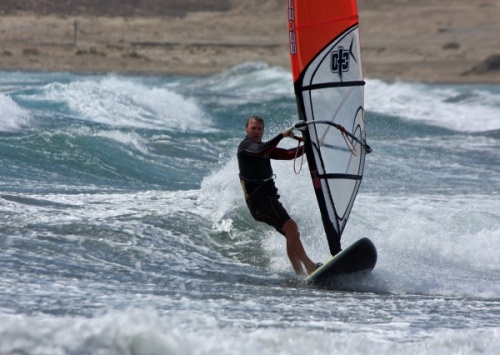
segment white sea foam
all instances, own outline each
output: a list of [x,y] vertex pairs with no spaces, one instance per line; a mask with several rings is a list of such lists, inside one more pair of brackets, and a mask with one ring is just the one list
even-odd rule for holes
[[[32,317],[21,315],[12,316],[4,314],[0,315],[0,354],[27,353],[54,355],[71,353],[168,355],[209,354],[295,354],[300,355],[305,353],[330,354],[334,348],[336,354],[397,354],[401,353],[422,354],[467,353],[495,354],[500,344],[500,328],[436,331],[419,339],[416,335],[411,342],[405,341],[409,324],[393,322],[381,324],[378,332],[372,327],[357,325],[358,331],[338,332],[315,330],[305,329],[298,326],[286,329],[268,325],[261,330],[258,324],[253,325],[249,323],[244,327],[225,327],[220,325],[222,319],[187,310],[160,315],[155,310],[140,310],[116,311],[88,319],[80,317]],[[385,334],[385,338],[379,337],[382,330]],[[350,328],[345,322],[339,326]],[[324,324],[332,324],[325,319]]]
[[[15,212],[16,216],[15,220],[22,224],[28,222],[23,218],[28,218],[33,223],[62,224],[79,221],[85,223],[85,221],[102,221],[107,220],[109,224],[113,218],[125,215],[135,215],[139,217],[145,214],[149,214],[166,216],[180,212],[190,211],[201,215],[205,213],[204,209],[211,206],[200,206],[198,191],[143,191],[145,192],[115,193],[66,194],[62,193],[50,194],[18,194],[4,195],[8,198],[0,198],[0,211],[7,212]],[[56,213],[61,208],[66,208],[64,213]]]
[[42,95],[35,99],[48,100],[65,104],[80,119],[112,126],[126,126],[149,129],[162,129],[180,131],[198,131],[209,132],[214,130],[211,126],[211,120],[198,105],[195,99],[185,97],[175,92],[169,87],[146,85],[132,79],[114,76],[79,80],[68,83],[51,83],[46,86]]
[[215,172],[211,175],[204,178],[201,187],[201,195],[203,200],[208,204],[205,216],[214,221],[214,225],[227,226],[229,222],[228,217],[236,206],[240,206],[244,205],[244,201],[243,194],[237,173],[237,161],[233,158],[219,170]]
[[499,113],[500,109],[500,92],[485,90],[475,86],[444,86],[402,82],[387,83],[379,80],[367,80],[365,95],[365,107],[367,111],[400,117],[404,119],[418,121],[463,132],[480,132],[500,129]]
[[17,104],[10,96],[0,93],[0,132],[12,131],[16,131],[25,127],[29,125],[30,121],[30,113]]
[[[365,90],[365,107],[368,111],[400,117],[404,119],[418,121],[463,132],[480,132],[500,129],[500,121],[498,117],[500,110],[500,90],[492,90],[490,85],[487,89],[477,86],[455,86],[435,85],[405,82],[396,82],[388,83],[374,79],[367,79],[367,84]],[[271,67],[264,63],[254,62],[249,62],[232,68],[213,76],[200,79],[192,84],[195,88],[203,88],[216,95],[219,103],[232,104],[264,103],[279,97],[294,98],[291,72],[279,67]]]
[[490,281],[497,278],[500,268],[498,256],[500,228],[500,203],[497,196],[464,195],[446,196],[409,195],[404,197],[369,195],[358,195],[355,209],[345,234],[345,240],[355,240],[357,236],[366,236],[372,239],[379,249],[379,259],[375,275],[380,278],[380,284],[385,284],[389,292],[472,296],[481,297],[500,297],[500,287]]
[[260,62],[248,62],[228,69],[218,74],[204,78],[201,78],[188,85],[198,90],[205,91],[212,95],[215,95],[217,102],[223,105],[233,105],[255,103],[262,104],[277,98],[284,97],[293,98],[292,76],[290,72],[280,67],[270,66],[268,64]]
[[134,132],[125,132],[113,130],[114,131],[100,131],[96,133],[96,135],[117,141],[124,144],[129,145],[133,147],[142,153],[147,154],[148,150],[146,146],[146,140],[138,134]]
[[[23,160],[6,172],[0,196],[0,214],[3,278],[0,317],[0,354],[22,353],[37,354],[225,354],[328,353],[351,354],[408,353],[416,354],[471,353],[495,354],[500,344],[497,318],[499,289],[498,243],[500,210],[497,194],[480,193],[480,187],[472,191],[467,187],[476,172],[495,182],[496,170],[491,171],[491,164],[478,162],[478,170],[462,172],[466,162],[456,161],[452,170],[443,157],[415,154],[431,145],[456,149],[452,134],[435,143],[420,137],[396,148],[412,156],[413,164],[405,164],[405,155],[381,161],[376,174],[402,170],[421,185],[441,186],[434,174],[452,175],[458,170],[460,193],[452,186],[443,189],[392,191],[389,173],[370,193],[360,192],[343,236],[344,247],[364,236],[372,238],[379,252],[378,264],[368,281],[356,284],[352,293],[297,286],[286,255],[284,238],[267,225],[254,221],[246,208],[238,178],[235,151],[239,134],[205,135],[204,119],[195,115],[204,109],[186,93],[190,88],[143,83],[139,80],[117,77],[66,77],[60,82],[19,93],[28,108],[43,94],[44,103],[31,112],[34,116],[44,109],[49,122],[37,140],[53,134],[98,135],[130,146],[144,154],[144,159],[155,160],[155,154],[168,154],[172,141],[194,161],[175,155],[173,183],[159,186],[145,183],[111,185],[95,180],[67,180],[54,168],[49,188],[36,183],[40,172],[30,159]],[[328,249],[307,166],[295,176],[292,161],[273,163],[283,204],[298,223],[306,249],[315,262],[328,257]],[[277,74],[274,99],[282,94],[284,106],[290,105],[289,73],[265,67],[254,69],[262,77],[246,91],[242,78],[253,79],[245,70],[229,73],[229,82],[214,82],[216,110],[228,110],[229,117],[242,107],[216,106],[232,95],[253,109],[260,109],[259,86]],[[180,119],[176,112],[160,115],[162,99],[182,105],[194,121],[194,135],[175,136],[165,118]],[[491,137],[460,134],[457,157],[481,151],[495,152],[495,140]],[[50,145],[50,156],[38,165],[49,166],[71,158],[71,154]],[[206,167],[196,172],[202,188],[181,189],[194,163]],[[478,100],[476,95],[442,97],[443,105],[453,100],[459,107],[464,100]],[[425,158],[435,169],[422,175],[414,168]],[[496,107],[494,90],[483,98],[486,107]],[[225,155],[221,166],[211,164],[218,151]],[[416,85],[414,92],[427,98],[425,89]],[[67,119],[61,127],[57,121],[59,112]],[[160,132],[141,134],[148,128],[161,128]],[[97,127],[85,121],[104,123],[111,127]],[[192,96],[203,97],[207,93],[194,90]],[[282,147],[296,144],[291,140],[283,140]],[[278,131],[270,121],[269,135]],[[129,132],[123,126],[138,127]],[[79,118],[84,124],[73,124]]]
[[[379,260],[375,273],[383,287],[378,291],[408,293],[463,295],[483,297],[500,297],[500,287],[490,284],[488,277],[493,278],[500,272],[500,266],[498,256],[500,228],[500,203],[497,196],[465,195],[430,196],[424,194],[388,197],[372,194],[361,194],[356,201],[352,215],[343,236],[344,247],[365,236],[373,240],[379,250]],[[323,260],[329,256],[319,210],[312,199],[314,195],[306,164],[301,174],[295,175],[292,161],[275,162],[273,167],[277,177],[276,183],[281,195],[281,201],[299,225],[306,250],[313,260]],[[237,168],[235,157],[219,171],[204,179],[201,194],[210,198],[212,205],[204,215],[214,221],[215,225],[231,226],[232,212],[236,205],[241,211],[246,209],[238,179],[234,172]],[[283,238],[271,228],[266,228],[255,222],[256,233],[268,236],[261,239],[273,261],[274,269],[287,270],[288,266]]]

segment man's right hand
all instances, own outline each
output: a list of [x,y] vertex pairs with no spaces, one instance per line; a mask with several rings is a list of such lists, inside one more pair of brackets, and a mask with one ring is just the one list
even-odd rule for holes
[[288,137],[292,138],[296,135],[294,133],[294,129],[295,127],[293,126],[289,128],[282,132],[282,133],[284,137]]

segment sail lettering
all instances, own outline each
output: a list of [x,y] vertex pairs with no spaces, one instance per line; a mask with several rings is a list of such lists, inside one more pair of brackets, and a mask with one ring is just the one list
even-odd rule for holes
[[289,34],[290,52],[292,55],[296,55],[297,53],[296,39],[295,26],[295,15],[294,0],[289,0],[288,3],[288,8],[289,30]]

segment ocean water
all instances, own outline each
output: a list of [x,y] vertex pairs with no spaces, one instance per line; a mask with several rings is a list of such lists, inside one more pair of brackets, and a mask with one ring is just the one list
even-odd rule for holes
[[[0,354],[480,354],[496,354],[500,346],[500,85],[429,85],[366,79],[367,141],[375,151],[367,157],[365,177],[343,237],[344,247],[365,236],[376,244],[379,256],[377,267],[368,278],[346,280],[331,290],[305,286],[293,273],[286,256],[284,239],[267,226],[253,221],[246,208],[237,176],[236,147],[244,135],[243,125],[250,114],[266,117],[266,139],[297,121],[290,71],[260,63],[248,63],[208,77],[157,77],[0,71]],[[288,161],[273,164],[284,205],[299,224],[306,250],[315,262],[329,257],[305,162]],[[292,147],[295,141],[283,140],[281,146]]]

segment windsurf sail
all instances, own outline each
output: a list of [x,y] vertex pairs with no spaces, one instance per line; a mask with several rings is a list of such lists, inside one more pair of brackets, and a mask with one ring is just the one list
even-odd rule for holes
[[331,254],[335,256],[341,249],[341,237],[350,213],[362,179],[366,154],[372,151],[366,142],[364,103],[364,84],[360,52],[358,15],[356,0],[288,0],[289,37],[291,64],[300,122],[295,127],[302,130],[309,168]]

